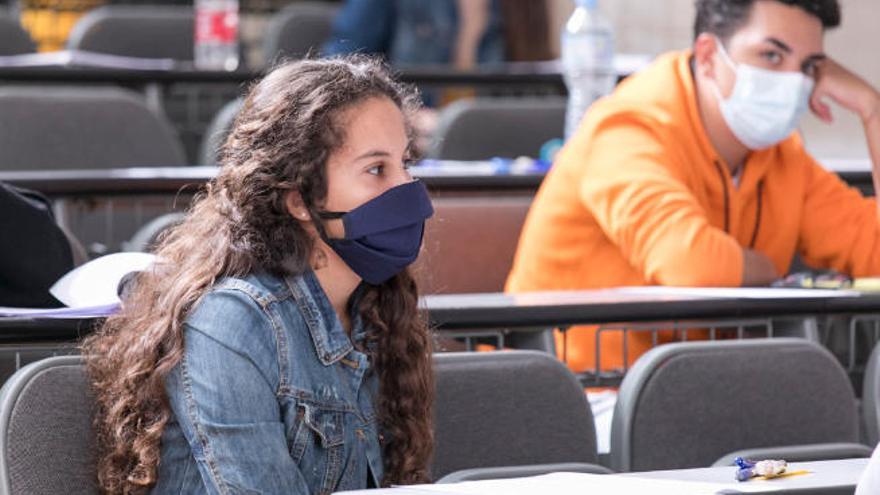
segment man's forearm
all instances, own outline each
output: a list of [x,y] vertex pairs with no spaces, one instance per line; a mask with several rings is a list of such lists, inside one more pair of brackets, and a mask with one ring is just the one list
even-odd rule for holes
[[[880,93],[876,93],[874,108],[869,114],[863,117],[863,121],[866,139],[872,165],[872,175],[875,197],[880,198]],[[880,212],[880,199],[878,199],[878,212]]]

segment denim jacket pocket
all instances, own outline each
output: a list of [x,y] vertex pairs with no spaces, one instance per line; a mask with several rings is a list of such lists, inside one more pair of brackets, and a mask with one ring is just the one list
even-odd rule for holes
[[320,493],[331,493],[334,489],[344,464],[344,412],[336,410],[322,408],[312,403],[301,402],[296,405],[297,413],[295,425],[291,430],[290,443],[290,453],[295,462],[299,465],[305,476],[312,479],[311,486],[322,486]]

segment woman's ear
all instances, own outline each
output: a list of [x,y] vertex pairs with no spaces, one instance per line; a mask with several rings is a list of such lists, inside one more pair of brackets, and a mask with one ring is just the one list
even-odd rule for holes
[[286,193],[285,202],[287,210],[292,217],[298,221],[303,222],[310,222],[310,214],[299,192],[291,190]]

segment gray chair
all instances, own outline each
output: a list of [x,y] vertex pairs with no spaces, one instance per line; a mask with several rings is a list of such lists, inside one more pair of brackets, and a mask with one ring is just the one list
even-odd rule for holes
[[519,156],[538,157],[541,146],[549,140],[563,137],[566,102],[564,97],[543,97],[539,98],[479,98],[457,101],[444,108],[441,112],[437,129],[428,156],[432,158],[455,160],[480,160],[496,157],[515,158]]
[[33,40],[29,34],[21,25],[18,21],[4,14],[0,14],[0,56],[15,55],[36,52],[36,46]]
[[864,424],[864,429],[865,439],[869,445],[877,445],[880,440],[880,345],[875,345],[865,368],[862,393],[862,413]]
[[88,169],[139,166],[169,166],[184,165],[186,161],[182,148],[170,124],[150,110],[140,96],[133,92],[117,88],[85,87],[28,87],[9,86],[0,88],[0,170],[69,169]]
[[[593,416],[583,390],[574,376],[562,363],[545,353],[533,351],[512,351],[487,353],[441,353],[434,356],[436,391],[434,435],[435,446],[432,473],[435,480],[462,470],[469,470],[466,478],[457,475],[447,479],[479,479],[480,468],[521,467],[520,475],[537,474],[531,465],[565,463],[596,464],[598,460]],[[595,466],[595,472],[608,472],[600,466]],[[510,478],[495,471],[494,476]]]
[[166,58],[183,61],[192,61],[194,57],[194,15],[192,7],[187,6],[147,5],[110,5],[94,9],[77,21],[70,33],[67,44],[67,48],[123,56],[149,58]]
[[244,98],[236,98],[223,106],[217,113],[211,121],[206,129],[201,142],[199,153],[199,165],[218,165],[218,158],[219,150],[231,130],[232,125],[244,102]]
[[833,356],[817,344],[800,339],[777,338],[730,341],[674,343],[657,347],[642,356],[628,372],[620,388],[611,430],[611,467],[619,471],[638,471],[709,466],[731,452],[749,449],[749,455],[762,457],[791,455],[803,460],[815,460],[835,456],[846,443],[855,452],[871,453],[869,449],[860,450],[856,400],[848,376]]
[[168,230],[178,225],[184,221],[186,217],[185,212],[172,212],[157,217],[148,222],[137,230],[130,240],[124,242],[122,246],[124,251],[139,252],[152,252],[159,242],[163,234]]
[[[0,345],[0,383],[4,383],[19,370],[32,363],[56,356],[70,356],[79,354],[79,347],[74,343],[38,343],[6,344]],[[20,331],[13,327],[10,331]]]
[[72,356],[45,359],[31,364],[21,369],[8,380],[0,392],[0,493],[12,495],[36,495],[64,493],[98,494],[95,466],[95,436],[92,424],[94,406],[81,358]]
[[269,66],[281,59],[296,59],[303,58],[310,54],[319,54],[322,46],[331,33],[332,24],[338,10],[338,5],[326,2],[299,2],[290,5],[281,10],[273,16],[269,24],[264,41],[263,54],[264,60]]
[[509,194],[505,195],[498,194],[490,196],[441,195],[433,199],[435,214],[426,224],[423,249],[413,267],[413,271],[422,292],[430,294],[447,293],[502,292],[512,265],[521,230],[532,201],[530,196]]

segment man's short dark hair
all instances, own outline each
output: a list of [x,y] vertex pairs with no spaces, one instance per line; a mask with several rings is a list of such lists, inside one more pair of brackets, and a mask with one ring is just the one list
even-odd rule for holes
[[[757,0],[696,0],[696,15],[694,27],[694,39],[704,32],[714,34],[725,41],[747,22],[753,5]],[[819,19],[825,29],[837,27],[841,21],[840,7],[837,0],[771,0],[784,4],[798,7]]]

